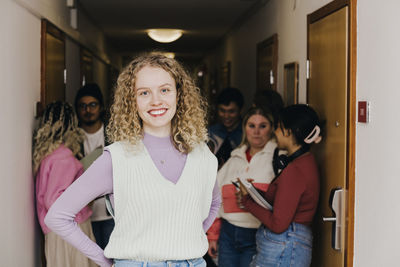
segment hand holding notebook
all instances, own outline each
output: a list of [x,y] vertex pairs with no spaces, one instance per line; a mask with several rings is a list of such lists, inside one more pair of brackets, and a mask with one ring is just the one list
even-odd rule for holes
[[264,198],[257,190],[253,185],[253,184],[246,179],[242,178],[238,178],[238,182],[243,189],[249,194],[256,203],[263,207],[272,211],[273,209],[272,205],[265,200]]

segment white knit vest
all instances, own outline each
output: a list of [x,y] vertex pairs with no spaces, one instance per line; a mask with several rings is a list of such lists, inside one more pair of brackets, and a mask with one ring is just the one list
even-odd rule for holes
[[115,227],[111,235],[110,240],[105,250],[105,256],[109,258],[149,261],[181,260],[202,257],[208,249],[208,242],[202,224],[209,214],[212,198],[212,191],[216,180],[217,160],[205,144],[201,144],[188,154],[185,166],[177,184],[172,183],[162,176],[153,162],[143,143],[136,145],[134,152],[125,152],[122,143],[117,142],[107,147],[111,154],[113,170],[113,181],[115,212]]

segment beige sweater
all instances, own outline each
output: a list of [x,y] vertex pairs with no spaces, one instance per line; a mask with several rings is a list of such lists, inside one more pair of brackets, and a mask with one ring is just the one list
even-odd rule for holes
[[181,260],[202,257],[208,249],[208,242],[202,226],[203,221],[207,218],[211,205],[212,193],[215,183],[217,167],[217,160],[205,144],[200,145],[188,154],[185,166],[179,181],[175,184],[162,177],[142,143],[136,146],[134,153],[126,154],[121,143],[117,142],[107,147],[112,157],[115,211],[115,227],[104,255],[109,258],[126,259],[145,261]]

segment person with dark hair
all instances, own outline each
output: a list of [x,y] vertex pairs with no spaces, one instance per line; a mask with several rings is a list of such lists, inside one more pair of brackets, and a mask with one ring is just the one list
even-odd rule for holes
[[281,171],[273,180],[264,195],[265,199],[274,206],[272,211],[260,206],[249,197],[246,189],[241,183],[237,201],[263,223],[256,233],[257,245],[257,253],[250,265],[252,267],[294,266],[299,267],[310,266],[312,253],[312,232],[311,225],[317,208],[320,188],[319,175],[315,158],[309,150],[312,143],[319,143],[321,139],[321,125],[317,113],[309,106],[302,104],[287,106],[280,113],[278,119],[278,126],[275,131],[279,149],[287,150],[287,155],[281,155],[275,154],[274,165]]
[[[40,225],[45,237],[44,247],[46,262],[47,266],[58,266],[73,267],[78,266],[89,267],[96,265],[80,252],[62,239],[47,227],[44,221],[50,207],[68,186],[83,173],[83,168],[78,159],[82,156],[80,150],[83,139],[83,135],[82,131],[78,126],[78,122],[72,107],[67,103],[58,101],[48,104],[40,119],[38,129],[35,131],[33,139],[33,170],[36,181],[36,205],[37,213]],[[84,232],[92,240],[94,240],[92,229],[89,218],[92,212],[89,207],[86,205],[78,210],[74,218],[74,222],[80,230]]]
[[239,147],[232,151],[231,156],[218,173],[217,178],[218,184],[221,189],[222,199],[223,199],[218,218],[214,222],[208,233],[209,245],[209,255],[215,257],[218,251],[218,267],[243,267],[248,266],[256,252],[256,232],[260,225],[260,221],[247,211],[239,207],[236,202],[236,187],[231,183],[239,177],[251,178],[258,189],[266,191],[270,182],[274,177],[272,162],[274,151],[277,146],[274,135],[273,120],[272,114],[268,111],[258,107],[253,107],[245,114],[242,125],[243,131],[243,136],[242,141]]
[[[90,159],[91,162],[83,165],[90,165],[102,152],[104,146],[108,144],[105,137],[104,112],[105,114],[103,96],[99,86],[94,83],[88,83],[78,90],[75,100],[75,108],[78,115],[79,125],[83,130],[85,136],[83,144],[83,153],[86,157],[85,160]],[[106,247],[115,224],[111,215],[107,212],[105,198],[102,197],[93,201],[92,206],[93,213],[91,217],[93,232],[95,236],[97,244],[103,249]]]
[[239,89],[230,87],[221,91],[217,98],[217,114],[219,122],[213,125],[209,129],[209,140],[208,144],[213,153],[216,155],[219,165],[219,169],[228,159],[233,149],[234,149],[240,144],[242,137],[241,117],[240,113],[244,103],[244,99],[242,94]]
[[263,107],[264,108],[270,110],[273,115],[275,121],[277,121],[280,110],[284,107],[284,103],[282,98],[280,94],[276,91],[271,89],[264,89],[266,90],[261,90],[256,92],[253,102],[253,106]]
[[[178,61],[159,53],[146,53],[137,57],[130,62],[119,75],[110,114],[110,120],[107,127],[107,135],[113,143],[105,148],[103,153],[57,200],[50,209],[45,219],[46,225],[102,267],[133,267],[138,266],[157,267],[161,266],[182,267],[205,267],[206,264],[202,257],[208,249],[206,232],[214,220],[219,209],[221,201],[219,190],[216,181],[218,162],[207,146],[206,110],[207,104],[190,76]],[[73,221],[76,212],[94,199],[105,194],[113,194],[111,201],[114,205],[115,226],[109,242],[104,250],[85,236],[76,226]]]
[[95,149],[99,147],[104,147],[105,143],[104,134],[104,105],[103,96],[100,89],[98,85],[94,83],[88,83],[79,89],[76,95],[75,100],[75,109],[77,113],[79,121],[79,126],[84,130],[86,138],[84,144],[84,154],[86,155],[91,153]]

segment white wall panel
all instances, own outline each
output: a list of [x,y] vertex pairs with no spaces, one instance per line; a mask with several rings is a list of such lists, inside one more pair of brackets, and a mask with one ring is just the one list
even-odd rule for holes
[[2,36],[0,44],[0,77],[1,82],[0,97],[1,101],[0,110],[1,125],[0,138],[2,142],[2,152],[0,156],[0,161],[2,173],[1,178],[0,194],[2,202],[2,218],[0,222],[0,250],[1,266],[38,266],[39,255],[37,234],[39,229],[36,223],[34,200],[34,184],[31,172],[31,151],[34,110],[34,105],[39,98],[40,82],[40,20],[10,0],[1,0],[0,5],[0,35]]

